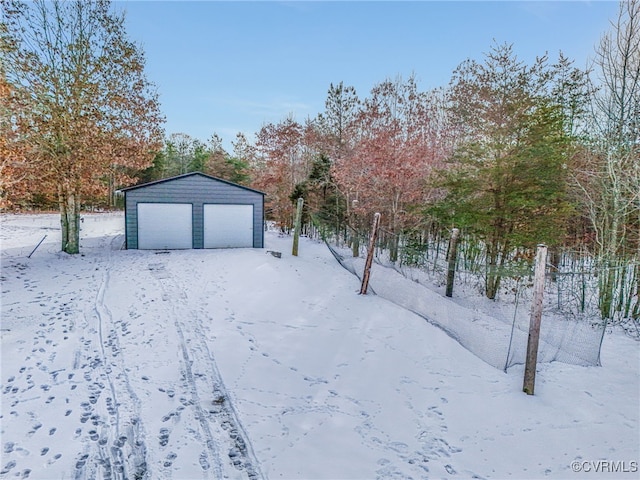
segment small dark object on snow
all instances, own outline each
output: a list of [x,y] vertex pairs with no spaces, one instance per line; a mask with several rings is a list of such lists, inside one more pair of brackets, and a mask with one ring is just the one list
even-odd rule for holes
[[270,251],[270,250],[266,252],[266,253],[270,254],[275,257],[277,258],[281,258],[281,252],[275,251]]

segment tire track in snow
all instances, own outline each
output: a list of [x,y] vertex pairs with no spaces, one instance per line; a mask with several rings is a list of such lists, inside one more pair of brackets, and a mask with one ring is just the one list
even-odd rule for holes
[[[214,357],[206,343],[201,313],[190,307],[187,298],[188,287],[180,282],[166,269],[164,264],[154,264],[149,266],[154,271],[162,287],[163,299],[170,301],[174,319],[174,325],[179,338],[187,382],[191,389],[192,400],[201,429],[205,435],[207,448],[211,460],[206,463],[207,468],[212,464],[217,478],[223,478],[222,466],[226,464],[232,465],[236,470],[244,472],[250,480],[255,480],[265,478],[259,469],[259,465],[238,414],[231,402]],[[208,424],[211,419],[221,426],[224,445],[228,450],[226,461]],[[208,401],[203,402],[200,391],[207,397]]]
[[[171,305],[174,311],[174,324],[180,340],[180,345],[184,366],[186,379],[191,388],[192,403],[197,412],[196,416],[200,424],[200,428],[204,432],[206,439],[206,445],[210,457],[210,461],[201,461],[202,469],[208,469],[212,462],[214,472],[217,478],[222,478],[222,473],[221,466],[222,462],[219,450],[214,439],[204,410],[198,392],[194,374],[191,367],[194,362],[190,357],[190,353],[185,338],[184,332],[174,304]],[[165,282],[161,282],[163,289],[166,295]]]

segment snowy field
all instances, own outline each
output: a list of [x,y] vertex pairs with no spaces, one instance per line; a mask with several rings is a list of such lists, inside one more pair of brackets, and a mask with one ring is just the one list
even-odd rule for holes
[[[505,373],[484,363],[427,321],[377,296],[358,296],[359,280],[339,266],[325,246],[302,238],[299,257],[291,257],[291,239],[267,232],[265,249],[205,250],[160,252],[120,250],[124,242],[122,213],[83,215],[81,255],[59,254],[60,231],[58,215],[1,215],[2,307],[0,478],[63,479],[236,479],[437,479],[441,478],[542,479],[639,478],[640,444],[640,359],[638,343],[616,332],[605,335],[601,367],[581,367],[554,362],[538,367],[535,397],[521,393],[523,368],[515,366]],[[268,254],[266,250],[282,251],[282,259]],[[45,234],[45,242],[27,258]]]

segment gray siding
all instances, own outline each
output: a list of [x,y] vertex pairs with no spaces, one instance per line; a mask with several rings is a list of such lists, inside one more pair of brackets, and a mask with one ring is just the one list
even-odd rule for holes
[[138,249],[138,234],[137,203],[189,203],[193,205],[193,248],[199,249],[203,248],[204,225],[203,220],[204,204],[250,204],[254,205],[253,242],[254,248],[262,248],[264,244],[264,195],[259,192],[212,178],[202,174],[191,174],[124,190],[125,194],[125,223],[126,243],[127,249]]

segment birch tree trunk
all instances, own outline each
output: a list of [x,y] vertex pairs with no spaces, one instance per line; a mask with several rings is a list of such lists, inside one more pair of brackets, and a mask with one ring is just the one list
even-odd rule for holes
[[599,77],[600,89],[594,99],[592,110],[593,155],[578,182],[585,199],[591,222],[597,236],[600,264],[603,269],[599,278],[599,304],[602,318],[611,319],[619,312],[629,309],[624,307],[630,301],[624,296],[633,295],[639,289],[628,282],[638,281],[636,276],[627,274],[626,267],[633,260],[640,245],[633,245],[634,241],[639,243],[638,234],[632,235],[638,228],[637,220],[640,216],[639,168],[640,158],[640,136],[638,126],[638,119],[640,115],[640,0],[621,1],[617,22],[613,23],[613,30],[604,35],[596,52],[595,66]]

